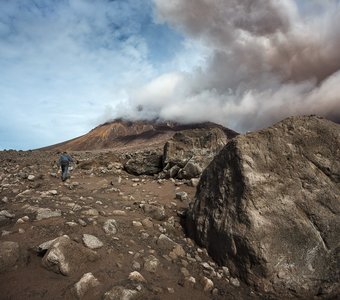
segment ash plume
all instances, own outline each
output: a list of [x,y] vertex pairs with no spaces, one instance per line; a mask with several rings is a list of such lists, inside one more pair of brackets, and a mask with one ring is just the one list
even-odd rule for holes
[[148,117],[152,116],[184,122],[201,121],[214,121],[230,127],[239,131],[252,130],[267,126],[287,116],[302,114],[318,114],[336,121],[340,121],[340,32],[337,25],[340,15],[339,1],[246,0],[211,1],[205,0],[176,0],[170,1],[154,0],[157,19],[177,29],[190,39],[204,46],[207,50],[204,63],[191,72],[178,72],[162,75],[133,95],[135,105],[142,108]]

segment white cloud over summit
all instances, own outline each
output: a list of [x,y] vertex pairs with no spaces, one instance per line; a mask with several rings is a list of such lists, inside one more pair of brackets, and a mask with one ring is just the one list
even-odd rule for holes
[[[140,96],[135,98],[136,103],[149,113],[167,119],[175,119],[186,122],[210,120],[221,123],[234,129],[242,131],[261,128],[290,115],[303,114],[319,114],[335,120],[340,120],[340,39],[337,23],[340,17],[339,1],[299,1],[287,0],[283,1],[265,0],[254,1],[250,0],[213,1],[201,0],[192,1],[178,0],[169,1],[155,0],[156,13],[159,20],[167,23],[184,34],[187,39],[195,40],[209,49],[209,55],[202,64],[190,72],[181,72],[162,75],[161,80],[156,79],[141,90]],[[162,90],[161,82],[164,82],[164,90],[168,91],[167,95],[157,94],[157,90]],[[159,97],[159,102],[149,100],[155,97]]]

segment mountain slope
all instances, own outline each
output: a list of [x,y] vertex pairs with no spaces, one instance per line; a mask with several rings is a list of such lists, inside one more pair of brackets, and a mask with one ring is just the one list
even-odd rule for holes
[[119,119],[98,126],[86,134],[82,136],[57,144],[42,148],[41,150],[77,151],[110,149],[141,148],[147,148],[163,146],[177,131],[187,130],[201,128],[219,128],[223,130],[229,140],[239,134],[218,124],[209,122],[193,124],[181,124],[170,122],[165,122],[161,123],[152,121],[137,121],[133,122]]

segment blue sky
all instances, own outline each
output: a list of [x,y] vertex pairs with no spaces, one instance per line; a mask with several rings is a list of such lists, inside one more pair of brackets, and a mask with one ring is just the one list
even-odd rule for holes
[[128,91],[137,88],[161,73],[170,71],[175,66],[170,63],[180,51],[184,51],[183,38],[179,33],[171,29],[165,24],[157,24],[154,19],[152,2],[143,0],[117,1],[88,1],[84,0],[56,1],[45,0],[25,1],[10,0],[12,1],[0,1],[0,104],[0,149],[26,149],[39,147],[66,140],[85,133],[101,122],[110,114],[113,118],[117,111],[124,111]]
[[[288,0],[284,1],[260,0],[250,8],[245,0],[216,1],[198,0],[194,1],[178,0],[95,0],[0,0],[0,149],[33,149],[64,141],[84,134],[99,124],[116,117],[169,119],[182,122],[213,121],[240,131],[259,129],[292,114],[317,113],[333,119],[339,118],[339,110],[340,56],[339,52],[340,38],[337,23],[340,16],[339,0],[320,1]],[[143,107],[142,111],[137,111],[135,107]]]

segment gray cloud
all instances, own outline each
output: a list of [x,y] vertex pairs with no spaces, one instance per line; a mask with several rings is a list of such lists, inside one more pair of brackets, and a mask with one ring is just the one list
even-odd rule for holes
[[335,120],[340,120],[340,32],[337,26],[340,15],[340,8],[338,0],[322,2],[318,1],[290,0],[281,1],[267,0],[240,0],[218,1],[197,0],[193,1],[181,0],[168,1],[154,0],[156,14],[159,22],[165,22],[184,33],[189,39],[194,40],[208,49],[204,64],[199,65],[194,71],[165,74],[152,82],[133,95],[134,103],[143,107],[148,116],[152,115],[187,122],[209,120],[218,122],[241,131],[257,129],[266,126],[287,116],[299,114],[319,114]]

